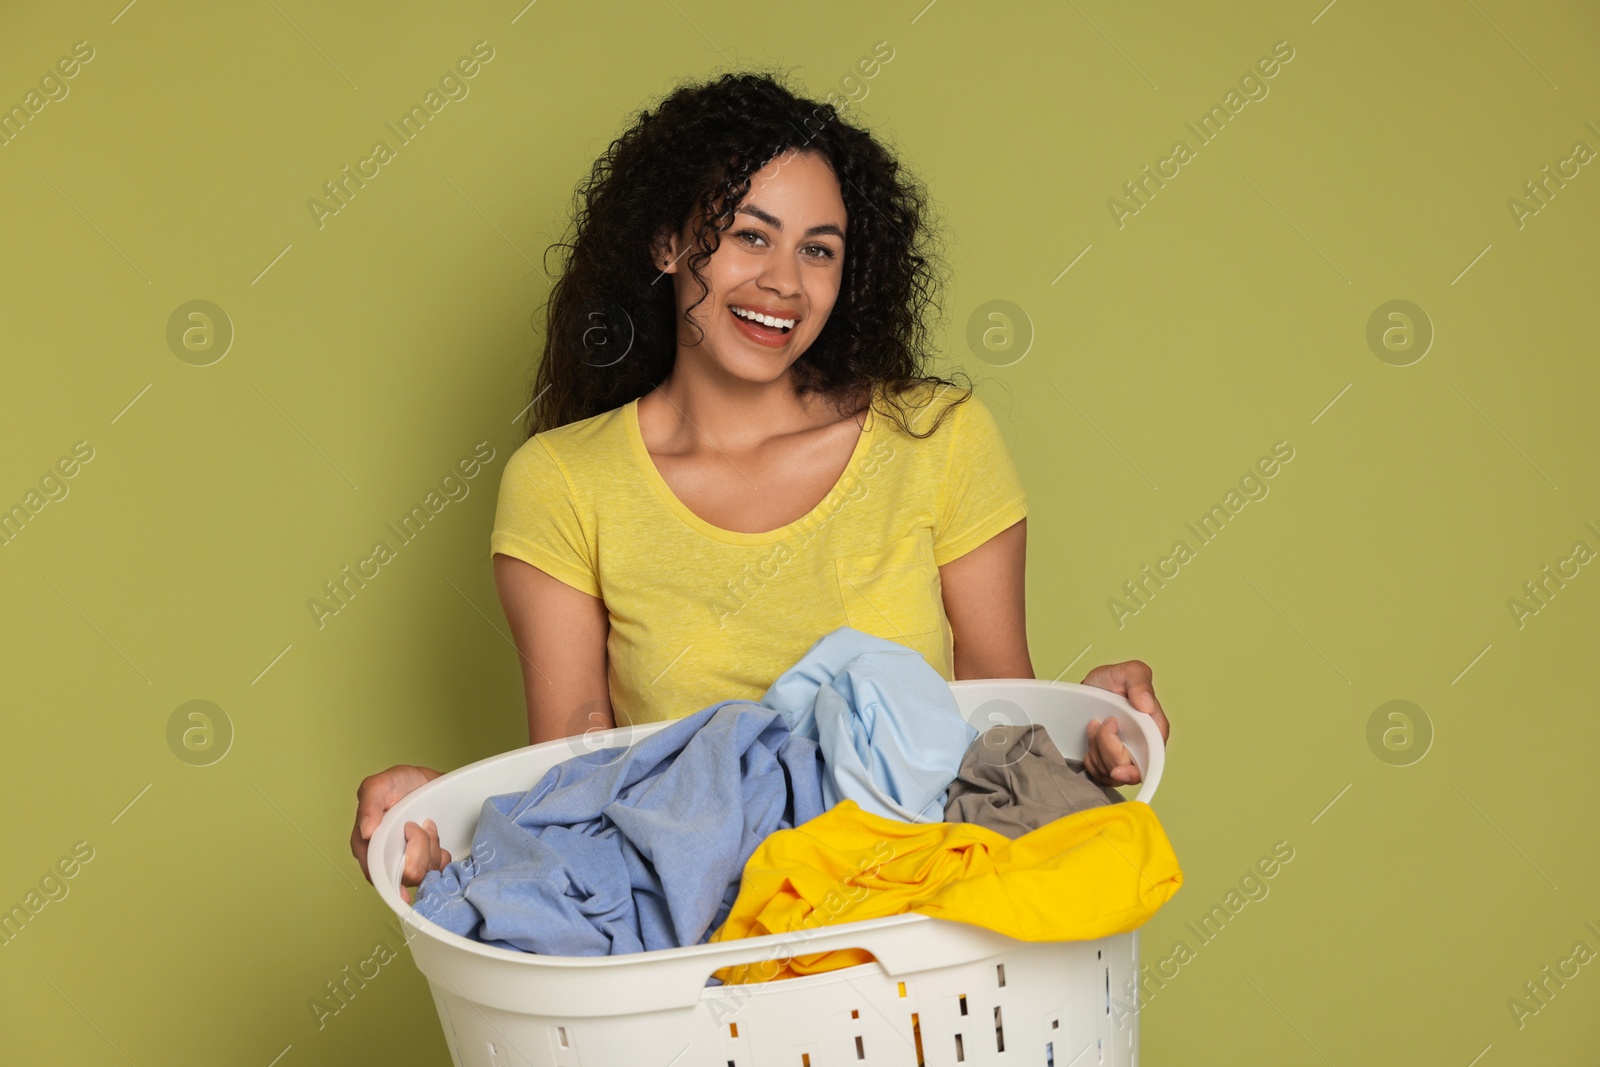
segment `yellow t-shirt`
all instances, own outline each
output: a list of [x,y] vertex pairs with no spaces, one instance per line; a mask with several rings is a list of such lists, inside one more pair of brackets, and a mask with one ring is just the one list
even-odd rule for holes
[[[725,922],[709,937],[709,943],[819,928],[909,912],[978,925],[1026,942],[1094,940],[1138,929],[1182,886],[1183,874],[1169,840],[1152,807],[1137,801],[1084,810],[1055,819],[1013,840],[985,826],[965,822],[909,823],[862,810],[855,800],[846,799],[796,828],[776,831],[762,840],[744,867],[738,895]],[[713,973],[727,984],[757,983],[824,972],[875,960],[867,949],[845,948],[720,968]]]
[[[917,649],[946,679],[953,679],[953,643],[937,570],[1027,516],[1025,492],[992,413],[975,394],[957,406],[931,436],[918,440],[872,409],[842,477],[811,513],[779,529],[758,533],[727,531],[702,520],[675,496],[650,458],[639,428],[636,402],[531,437],[509,458],[501,479],[490,551],[523,560],[562,582],[605,601],[609,618],[608,687],[618,726],[683,717],[724,699],[756,700],[821,637],[844,625]],[[919,410],[913,392],[907,419],[923,434],[955,391],[945,387],[939,399]],[[939,387],[918,384],[923,397]]]

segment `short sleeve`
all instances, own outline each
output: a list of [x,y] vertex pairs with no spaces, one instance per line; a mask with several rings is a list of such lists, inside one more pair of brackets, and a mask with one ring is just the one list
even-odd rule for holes
[[1027,516],[1026,495],[1008,447],[990,410],[974,393],[957,407],[951,417],[953,423],[948,466],[939,491],[934,547],[935,565],[942,566],[974,549]]
[[547,446],[535,435],[513,453],[502,472],[490,548],[492,554],[502,554],[525,561],[566,584],[597,598],[602,595],[590,546],[571,484]]

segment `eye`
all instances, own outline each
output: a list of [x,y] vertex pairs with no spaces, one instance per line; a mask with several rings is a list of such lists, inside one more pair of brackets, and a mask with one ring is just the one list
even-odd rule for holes
[[[807,257],[822,261],[836,258],[836,254],[832,248],[826,245],[818,244],[812,244],[804,247],[802,251]],[[764,234],[751,228],[734,232],[735,238],[743,241],[752,247],[758,247],[766,243],[766,238]]]

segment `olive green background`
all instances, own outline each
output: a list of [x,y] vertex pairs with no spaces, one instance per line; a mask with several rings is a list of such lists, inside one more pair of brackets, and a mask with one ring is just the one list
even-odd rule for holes
[[[1587,3],[1164,4],[835,3],[788,7],[691,0],[469,4],[135,3],[11,5],[0,40],[0,103],[9,109],[80,39],[95,55],[0,153],[3,205],[0,507],[19,503],[79,440],[94,455],[0,552],[4,625],[3,910],[20,903],[80,840],[94,856],[0,953],[0,1061],[44,1065],[449,1063],[428,990],[347,848],[357,782],[396,761],[450,768],[527,743],[520,680],[485,558],[495,493],[540,342],[530,318],[548,290],[540,254],[563,230],[572,187],[635,109],[685,77],[771,60],[890,140],[936,196],[950,243],[944,346],[999,416],[1030,494],[1029,640],[1037,676],[1078,681],[1092,665],[1143,658],[1175,726],[1158,809],[1186,872],[1185,886],[1141,934],[1146,962],[1192,950],[1142,1012],[1146,1064],[1545,1064],[1591,1062],[1600,1054],[1600,969],[1589,963],[1537,1002],[1523,987],[1600,937],[1595,831],[1600,566],[1585,565],[1520,625],[1508,602],[1580,542],[1600,550],[1594,320],[1600,167],[1590,161],[1520,227],[1508,201],[1583,143],[1600,151],[1599,14]],[[495,57],[323,227],[306,206],[453,65],[482,40]],[[306,605],[482,441],[496,458],[321,629]],[[1281,440],[1294,458],[1204,547],[1186,530]],[[168,319],[193,299],[220,306],[236,335],[223,358],[168,347]],[[1294,54],[1210,144],[1187,130],[1282,40]],[[193,699],[219,706],[234,735],[219,761],[169,745],[169,719]],[[1206,945],[1189,930],[1281,841],[1295,857]],[[383,942],[401,954],[320,1029],[308,1002]],[[1196,555],[1119,627],[1107,603],[1182,538]],[[1195,155],[1120,227],[1108,203],[1183,138]],[[1378,325],[1434,333],[1430,346],[1369,344],[1369,320],[1395,299],[1421,309]],[[1387,735],[1369,743],[1369,720],[1392,699],[1420,708]],[[855,67],[882,40],[894,53],[869,81]]]

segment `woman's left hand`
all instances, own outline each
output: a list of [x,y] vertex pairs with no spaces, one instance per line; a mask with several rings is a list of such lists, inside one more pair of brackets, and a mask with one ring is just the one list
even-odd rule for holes
[[[1084,764],[1089,777],[1100,785],[1133,785],[1143,780],[1140,770],[1120,738],[1118,719],[1109,718],[1090,721],[1087,730]],[[1165,743],[1170,731],[1170,724],[1154,692],[1151,668],[1143,661],[1131,660],[1120,663],[1096,667],[1088,673],[1081,684],[1092,685],[1122,695],[1137,710],[1152,716]]]

